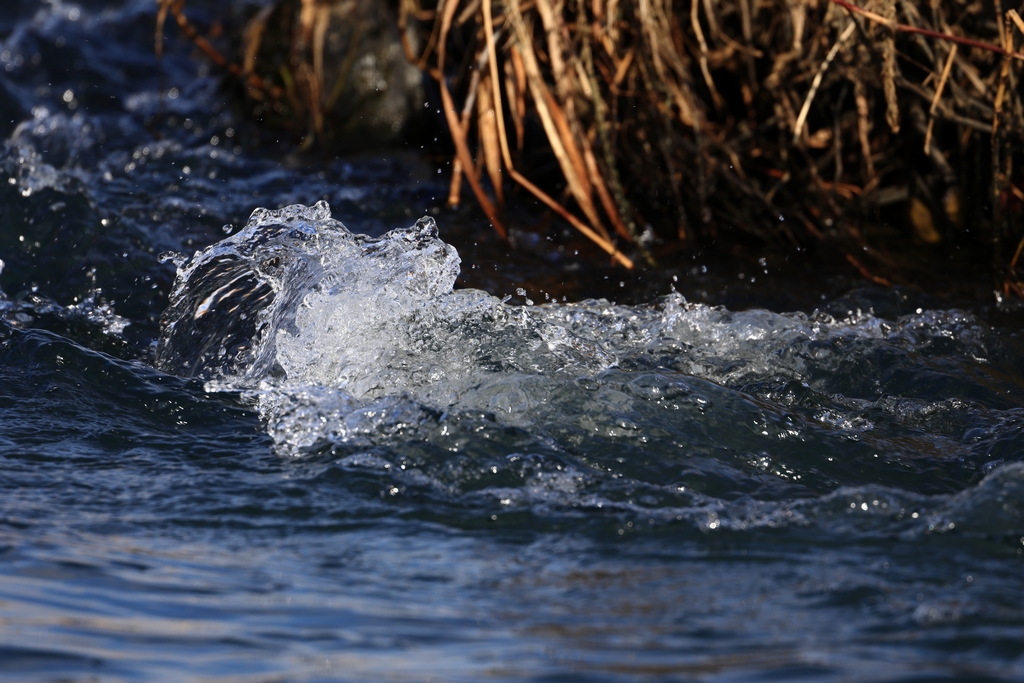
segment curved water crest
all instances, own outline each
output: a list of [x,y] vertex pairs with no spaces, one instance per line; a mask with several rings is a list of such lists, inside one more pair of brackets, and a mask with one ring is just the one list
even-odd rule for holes
[[1024,481],[1021,459],[1020,413],[1006,398],[1018,388],[1010,343],[965,312],[923,311],[890,320],[859,311],[842,321],[821,313],[736,312],[690,303],[674,293],[644,306],[618,306],[605,301],[515,307],[479,290],[452,290],[460,267],[457,251],[439,239],[432,218],[375,238],[351,233],[321,204],[255,211],[245,229],[181,262],[157,353],[158,364],[168,371],[204,379],[211,390],[239,391],[257,406],[280,453],[322,460],[377,482],[382,495],[424,504],[445,500],[475,511],[520,511],[535,517],[586,517],[588,510],[643,517],[649,525],[684,521],[706,530],[813,524],[860,533],[925,533],[967,525],[990,533],[1013,533],[1024,527],[1020,509],[999,502]]

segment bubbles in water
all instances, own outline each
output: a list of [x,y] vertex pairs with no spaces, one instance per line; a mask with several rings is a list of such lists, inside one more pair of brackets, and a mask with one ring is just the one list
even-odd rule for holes
[[[527,291],[523,288],[516,288],[516,294],[521,297],[524,297],[524,301],[527,306],[534,306],[534,301],[527,296]],[[507,302],[511,297],[507,297],[501,301],[503,303]]]
[[174,251],[165,251],[158,255],[158,262],[162,264],[171,263],[179,268],[185,264],[189,259],[185,254]]
[[[973,451],[959,439],[974,405],[960,399],[938,400],[922,385],[938,377],[920,358],[954,358],[982,364],[993,353],[990,334],[973,317],[957,311],[925,311],[890,320],[851,308],[848,318],[755,310],[739,312],[689,303],[676,292],[644,306],[618,306],[603,300],[516,306],[477,290],[453,290],[460,263],[457,251],[440,240],[430,217],[377,238],[350,233],[322,203],[254,212],[245,228],[181,263],[157,352],[157,363],[174,373],[205,378],[209,390],[241,391],[260,411],[280,454],[300,455],[334,449],[394,448],[412,438],[451,455],[484,448],[483,460],[466,460],[458,476],[421,464],[404,471],[402,485],[469,494],[479,477],[495,483],[479,489],[516,505],[598,505],[604,509],[641,509],[659,524],[682,518],[707,531],[811,523],[863,529],[920,528],[938,512],[935,502],[910,493],[869,488],[888,471],[915,470],[919,451],[947,453],[951,464],[992,450],[989,433],[981,428]],[[509,430],[523,430],[533,462],[552,467],[518,474],[489,460]],[[952,394],[980,390],[953,372],[942,380]],[[923,468],[914,482],[922,490],[941,480],[942,467]],[[919,443],[908,452],[907,430],[920,430]],[[586,443],[584,458],[566,455]],[[752,499],[727,503],[741,491]]]

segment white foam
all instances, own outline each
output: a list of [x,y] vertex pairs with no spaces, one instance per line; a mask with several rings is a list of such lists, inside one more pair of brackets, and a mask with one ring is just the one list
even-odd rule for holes
[[[733,311],[689,303],[676,293],[644,306],[620,306],[604,301],[518,307],[476,290],[452,290],[461,264],[456,250],[439,239],[432,218],[375,238],[350,233],[323,201],[312,207],[294,206],[275,211],[256,210],[245,229],[201,252],[181,267],[158,356],[172,370],[176,362],[193,374],[206,365],[209,389],[243,391],[260,411],[281,454],[300,455],[338,446],[351,450],[415,438],[459,452],[466,444],[446,441],[444,416],[476,412],[496,427],[521,427],[534,434],[591,434],[601,442],[618,440],[639,446],[672,432],[685,450],[707,457],[717,449],[737,454],[729,465],[798,483],[834,465],[803,461],[782,467],[793,444],[864,439],[887,445],[877,433],[878,412],[908,423],[965,410],[967,405],[905,397],[915,404],[879,401],[901,376],[894,368],[919,367],[929,353],[966,356],[984,364],[990,338],[984,326],[965,313],[925,311],[890,321],[860,312],[842,320],[821,314]],[[615,505],[580,488],[585,469],[578,476],[562,472],[539,476],[516,494],[502,485],[494,489],[509,500],[536,501],[548,495],[586,506],[588,500]],[[714,527],[793,523],[811,512],[759,503],[745,512],[715,508]],[[760,383],[774,388],[780,408],[806,391],[827,403],[785,423],[737,389]],[[243,316],[251,316],[251,347],[239,350],[235,363],[222,362],[232,344],[215,340],[202,355],[182,361],[201,335],[216,335]],[[707,504],[698,502],[698,516],[707,517]],[[801,454],[813,453],[813,446],[797,447]]]

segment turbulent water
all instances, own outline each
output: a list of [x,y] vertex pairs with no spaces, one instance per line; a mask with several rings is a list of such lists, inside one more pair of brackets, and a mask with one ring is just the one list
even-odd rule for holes
[[[1024,677],[1024,345],[1015,326],[991,323],[987,301],[958,311],[907,290],[858,290],[796,313],[703,304],[688,277],[646,304],[621,306],[604,299],[537,305],[459,285],[459,276],[488,265],[444,242],[449,226],[473,219],[441,209],[447,178],[407,153],[281,164],[281,150],[253,141],[187,43],[168,40],[162,65],[152,56],[154,5],[139,2],[15,3],[0,24],[0,288],[0,543],[0,677],[4,680],[575,680],[1018,680]],[[544,266],[569,280],[581,266],[567,258]]]

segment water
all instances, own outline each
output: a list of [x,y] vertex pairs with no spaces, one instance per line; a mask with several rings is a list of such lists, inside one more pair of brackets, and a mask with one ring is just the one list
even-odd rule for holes
[[[392,152],[322,162],[287,159],[238,118],[185,44],[168,40],[162,78],[151,49],[153,6],[143,2],[17,3],[0,20],[0,131],[6,138],[0,164],[0,525],[0,678],[7,680],[666,680],[1019,680],[1024,674],[1024,448],[1019,327],[986,302],[957,309],[906,290],[859,290],[792,312],[698,304],[709,280],[693,275],[631,306],[600,299],[521,306],[527,295],[503,302],[528,271],[495,271],[484,246],[446,244],[476,219],[442,209],[447,180],[414,154]],[[596,278],[569,257],[544,266],[553,280]]]

